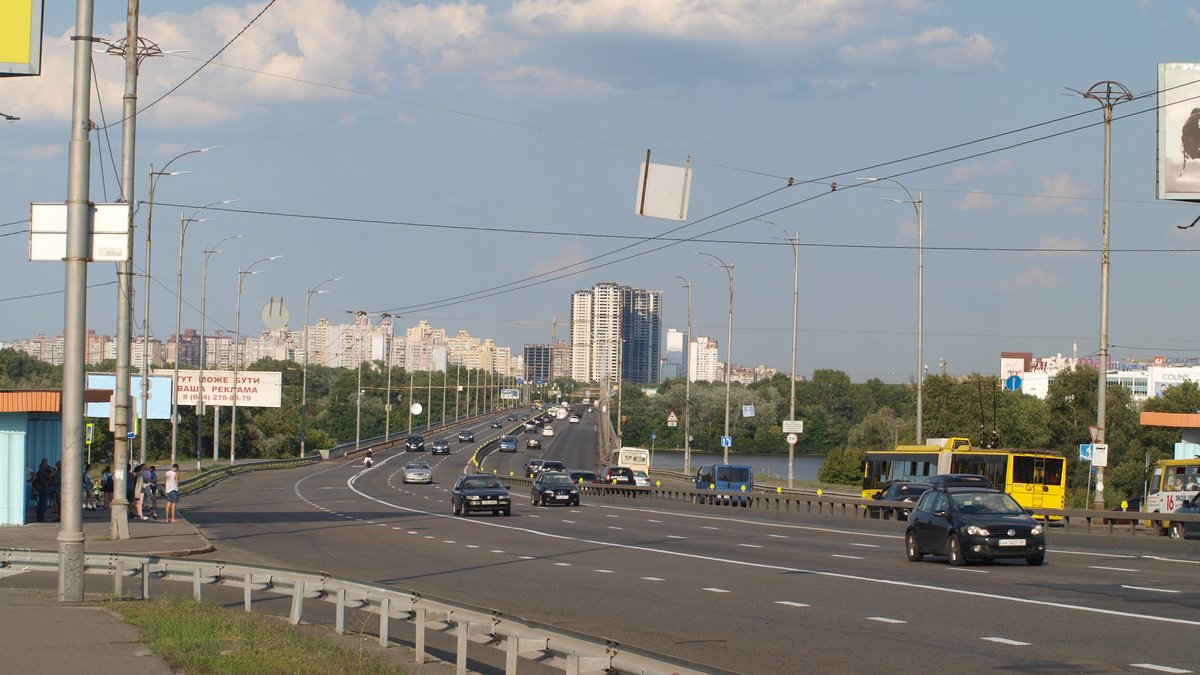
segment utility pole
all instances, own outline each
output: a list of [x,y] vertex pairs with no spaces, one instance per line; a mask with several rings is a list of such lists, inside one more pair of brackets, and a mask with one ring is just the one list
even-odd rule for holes
[[[1094,443],[1106,444],[1106,413],[1108,354],[1109,248],[1110,222],[1111,128],[1113,106],[1119,103],[1132,100],[1132,93],[1121,84],[1113,81],[1104,81],[1095,84],[1081,96],[1097,101],[1102,107],[1104,118],[1104,165],[1103,188],[1101,274],[1101,291],[1097,412],[1097,432]],[[1104,467],[1099,465],[1096,469],[1096,485],[1093,501],[1093,510],[1105,510],[1104,485]]]
[[676,276],[684,282],[684,286],[687,290],[687,334],[684,358],[685,387],[684,424],[684,473],[690,475],[691,471],[690,458],[690,365],[692,330],[692,283],[684,277]]

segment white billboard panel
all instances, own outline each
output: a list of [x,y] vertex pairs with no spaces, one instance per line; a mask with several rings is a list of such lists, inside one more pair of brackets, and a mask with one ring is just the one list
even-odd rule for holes
[[[147,398],[147,419],[170,420],[171,408],[171,376],[151,376],[149,380],[150,386]],[[86,373],[86,388],[91,389],[115,391],[116,374],[96,373]],[[132,401],[134,415],[141,417],[141,376],[133,373],[130,377],[129,395]],[[109,402],[90,402],[85,404],[85,417],[106,418],[111,417],[111,406]]]
[[679,167],[649,162],[649,153],[647,153],[647,161],[641,164],[636,198],[635,211],[638,215],[681,221],[687,221],[687,211],[690,194],[691,170],[689,166]]
[[519,389],[511,388],[502,388],[500,391],[500,399],[505,400],[518,400],[520,396]]
[[1190,201],[1200,200],[1200,64],[1180,63],[1159,64],[1157,124],[1158,128],[1157,159],[1157,198]]
[[[91,243],[90,262],[121,262],[129,259],[129,206],[124,203],[92,204],[88,227]],[[31,218],[29,248],[29,261],[61,261],[66,257],[68,209],[65,203],[35,204],[31,205]]]
[[[233,371],[203,371],[203,387],[198,379],[199,370],[180,370],[177,392],[178,405],[195,406],[202,388],[205,405],[232,406],[234,397],[233,378]],[[237,406],[242,407],[281,407],[282,372],[238,371]]]
[[27,76],[40,74],[43,18],[43,0],[6,0],[0,3],[0,77],[9,76]]

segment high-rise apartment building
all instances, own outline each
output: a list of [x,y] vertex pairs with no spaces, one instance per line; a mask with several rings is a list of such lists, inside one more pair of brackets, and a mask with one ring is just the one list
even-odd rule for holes
[[686,335],[676,329],[668,329],[665,342],[665,355],[660,374],[662,380],[684,377],[686,373],[687,353]]
[[571,378],[583,382],[615,381],[618,377],[635,382],[657,382],[661,342],[661,293],[606,282],[597,284],[591,290],[577,291],[571,297]]
[[637,383],[655,383],[659,381],[661,347],[661,333],[662,295],[657,291],[622,287],[622,311],[621,334],[624,341],[621,348],[622,371],[624,380]]
[[552,356],[551,346],[547,344],[527,344],[523,346],[524,364],[524,378],[526,382],[536,385],[541,382],[549,382],[551,378]]
[[699,336],[691,341],[688,351],[688,374],[690,381],[704,381],[713,382],[723,379],[723,372],[719,372],[720,360],[718,356],[718,342],[705,336]]

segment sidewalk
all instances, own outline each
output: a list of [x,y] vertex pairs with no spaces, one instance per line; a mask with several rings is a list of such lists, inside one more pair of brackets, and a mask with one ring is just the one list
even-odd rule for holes
[[[15,574],[11,581],[0,587],[0,637],[5,659],[3,670],[10,672],[72,672],[84,670],[94,675],[168,674],[173,672],[165,660],[153,654],[141,643],[139,630],[91,600],[80,603],[59,602],[54,587],[19,587],[21,574]],[[211,551],[214,547],[187,521],[176,522],[129,520],[130,539],[114,541],[109,538],[109,511],[83,510],[84,550],[88,553],[116,553],[140,555],[183,556]],[[59,522],[0,527],[0,548],[58,551]],[[0,580],[5,580],[7,570],[0,568]]]

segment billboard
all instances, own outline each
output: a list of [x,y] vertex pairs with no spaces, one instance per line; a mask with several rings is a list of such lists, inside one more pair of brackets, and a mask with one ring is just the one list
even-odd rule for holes
[[1200,201],[1200,64],[1178,63],[1159,64],[1158,82],[1157,135],[1157,198],[1164,199]]
[[500,391],[500,400],[518,400],[520,396],[519,389],[511,388],[502,388]]
[[[150,387],[147,398],[147,418],[165,420],[171,418],[171,376],[149,376]],[[97,373],[86,373],[86,388],[115,391],[116,378],[115,374]],[[141,417],[141,376],[133,373],[130,377],[129,393],[134,405],[133,411],[136,416]],[[93,402],[85,404],[85,417],[108,418],[112,415],[110,402]]]
[[6,0],[0,3],[0,77],[13,76],[32,76],[40,74],[43,15],[43,0]]
[[[233,406],[233,371],[216,371],[204,370],[203,375],[203,387],[198,379],[199,370],[179,370],[178,395],[178,405],[195,407],[202,387],[205,405]],[[237,406],[242,407],[281,407],[282,372],[237,371]]]

